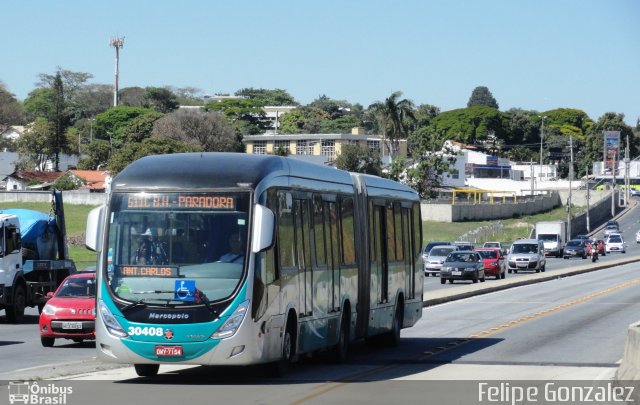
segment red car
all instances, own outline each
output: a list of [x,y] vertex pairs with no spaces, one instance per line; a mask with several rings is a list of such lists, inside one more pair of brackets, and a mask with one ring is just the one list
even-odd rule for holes
[[501,249],[497,248],[476,248],[475,251],[479,252],[483,260],[485,271],[485,276],[493,276],[497,279],[501,278],[504,279],[506,275],[506,270],[504,262],[504,257],[502,256]]
[[86,339],[95,339],[95,309],[96,277],[95,273],[77,273],[66,278],[52,295],[42,310],[39,320],[39,326],[42,346],[49,347],[53,346],[56,338],[70,339],[76,342],[81,342]]

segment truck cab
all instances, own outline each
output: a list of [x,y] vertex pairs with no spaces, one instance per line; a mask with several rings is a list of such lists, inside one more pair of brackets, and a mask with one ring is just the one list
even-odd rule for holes
[[0,211],[0,310],[4,309],[8,322],[18,322],[23,316],[26,307],[43,307],[47,299],[47,293],[55,291],[58,286],[67,276],[76,272],[74,263],[68,257],[61,191],[52,192],[52,210],[55,216],[36,211],[21,209],[8,209]]

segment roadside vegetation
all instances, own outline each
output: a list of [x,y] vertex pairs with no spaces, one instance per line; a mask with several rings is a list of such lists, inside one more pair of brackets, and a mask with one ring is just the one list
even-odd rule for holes
[[[484,227],[498,229],[495,233],[488,235],[477,240],[467,240],[470,242],[481,244],[489,240],[498,241],[509,244],[515,239],[528,237],[534,224],[541,221],[563,220],[566,219],[567,214],[564,206],[550,211],[526,217],[501,220],[477,221],[455,222],[454,223],[430,221],[423,221],[423,245],[432,240],[451,241],[461,240],[462,237],[469,232]],[[494,226],[499,223],[503,226]]]

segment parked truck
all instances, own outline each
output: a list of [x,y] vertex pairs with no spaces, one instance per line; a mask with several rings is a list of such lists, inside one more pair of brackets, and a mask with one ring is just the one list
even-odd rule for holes
[[0,310],[4,309],[8,322],[18,322],[24,316],[25,307],[37,307],[41,310],[47,299],[47,293],[55,291],[59,285],[67,276],[76,272],[75,264],[68,257],[62,192],[55,190],[52,193],[52,205],[50,213],[21,209],[10,209],[0,210]]
[[539,222],[535,224],[536,239],[543,241],[544,247],[545,255],[552,255],[556,257],[563,257],[564,247],[566,240],[566,232],[567,226],[565,221],[547,221],[545,222]]

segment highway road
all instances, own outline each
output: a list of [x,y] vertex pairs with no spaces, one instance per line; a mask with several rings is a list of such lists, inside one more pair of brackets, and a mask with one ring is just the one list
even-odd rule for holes
[[[197,403],[282,404],[335,404],[366,403],[370,404],[461,403],[476,403],[481,381],[506,382],[514,386],[539,387],[550,382],[557,387],[578,383],[589,386],[610,382],[622,354],[628,325],[638,320],[640,312],[640,277],[635,263],[584,274],[506,290],[425,308],[422,320],[412,328],[403,330],[400,347],[394,348],[373,348],[360,341],[352,345],[350,358],[345,365],[334,365],[322,356],[302,360],[282,379],[270,378],[258,367],[232,369],[208,367],[181,367],[161,366],[161,375],[150,379],[137,378],[131,367],[91,373],[65,380],[56,380],[56,385],[73,387],[73,394],[67,403],[73,405],[77,403],[111,404],[115,402],[145,404],[170,404],[188,399]],[[91,352],[82,347],[76,347],[77,352],[85,355],[90,363]],[[51,348],[50,352],[71,350],[69,348]],[[2,346],[0,352],[6,355],[6,346]]]
[[[579,275],[509,289],[424,308],[422,320],[412,328],[403,330],[400,346],[394,349],[370,347],[363,342],[354,342],[347,364],[334,365],[321,355],[301,360],[284,379],[266,377],[260,367],[232,368],[161,366],[159,377],[145,380],[137,377],[132,368],[107,365],[96,361],[94,343],[57,342],[53,349],[40,346],[36,311],[31,311],[27,323],[12,325],[0,319],[0,381],[55,379],[56,386],[73,386],[73,393],[66,398],[66,404],[111,404],[115,402],[159,405],[188,400],[200,403],[310,404],[325,403],[345,404],[366,402],[370,404],[439,403],[470,403],[478,398],[479,380],[491,380],[531,386],[550,381],[561,385],[570,380],[591,384],[610,381],[622,356],[628,325],[640,319],[640,275],[637,264],[625,264]],[[627,214],[622,222],[631,257],[640,252],[633,236],[638,225],[635,215]],[[562,268],[564,264],[586,264],[581,260],[550,259],[549,272]],[[0,404],[6,400],[0,387]],[[485,284],[501,281],[488,280]]]
[[[626,255],[635,255],[640,254],[640,244],[636,243],[635,233],[640,229],[640,206],[635,205],[618,218],[620,229],[627,246],[627,251]],[[546,272],[552,273],[553,271],[585,265],[590,259],[585,260],[577,258],[566,259],[551,257],[547,257]],[[473,281],[456,281],[452,284],[441,284],[439,277],[428,276],[424,280],[424,288],[425,292],[436,291],[443,289],[454,289],[460,285],[471,284]],[[621,257],[623,253],[615,253],[599,258],[599,263],[605,263]],[[520,277],[533,273],[528,271],[520,271],[516,274],[513,273],[505,275],[507,279]],[[591,232],[590,236],[599,239],[604,239],[602,230]],[[486,283],[493,283],[500,282],[493,277],[486,277]]]

